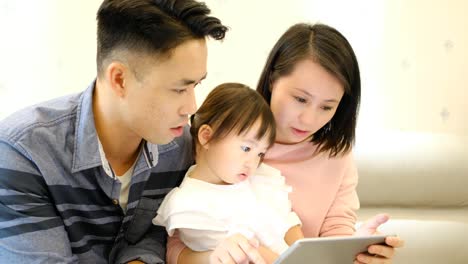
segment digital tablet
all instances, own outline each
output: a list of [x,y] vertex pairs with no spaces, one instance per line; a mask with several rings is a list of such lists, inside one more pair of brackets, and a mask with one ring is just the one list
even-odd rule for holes
[[275,264],[301,264],[305,263],[318,264],[352,264],[358,254],[367,251],[368,246],[375,244],[385,244],[385,238],[390,235],[373,235],[369,236],[356,236],[336,237],[314,238],[306,238],[298,240],[294,243],[276,260]]

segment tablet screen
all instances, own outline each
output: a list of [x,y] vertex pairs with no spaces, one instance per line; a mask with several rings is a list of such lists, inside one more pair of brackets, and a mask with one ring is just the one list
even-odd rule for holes
[[274,264],[292,264],[313,263],[322,264],[352,264],[357,254],[367,251],[368,246],[375,244],[384,244],[386,235],[374,235],[370,236],[356,236],[336,237],[314,238],[307,238],[298,240],[285,251]]

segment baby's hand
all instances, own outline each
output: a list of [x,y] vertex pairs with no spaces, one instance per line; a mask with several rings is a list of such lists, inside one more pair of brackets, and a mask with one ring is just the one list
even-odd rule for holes
[[264,260],[261,256],[259,250],[258,251],[259,244],[258,240],[254,238],[249,240],[241,234],[236,234],[231,236],[218,245],[215,249],[210,256],[210,264],[247,264],[251,263],[256,264],[265,264]]

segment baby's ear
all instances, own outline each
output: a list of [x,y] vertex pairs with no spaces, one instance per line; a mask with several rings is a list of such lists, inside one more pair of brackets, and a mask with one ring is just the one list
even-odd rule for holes
[[198,139],[202,148],[207,149],[208,149],[209,144],[208,144],[213,134],[213,130],[209,125],[205,124],[201,126],[198,131]]

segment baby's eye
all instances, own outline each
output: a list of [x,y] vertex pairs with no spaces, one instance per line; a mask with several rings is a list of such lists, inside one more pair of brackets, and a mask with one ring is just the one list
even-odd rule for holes
[[265,154],[266,153],[259,153],[258,155],[262,160],[264,158]]
[[247,146],[241,146],[241,149],[245,152],[250,152],[251,148]]

